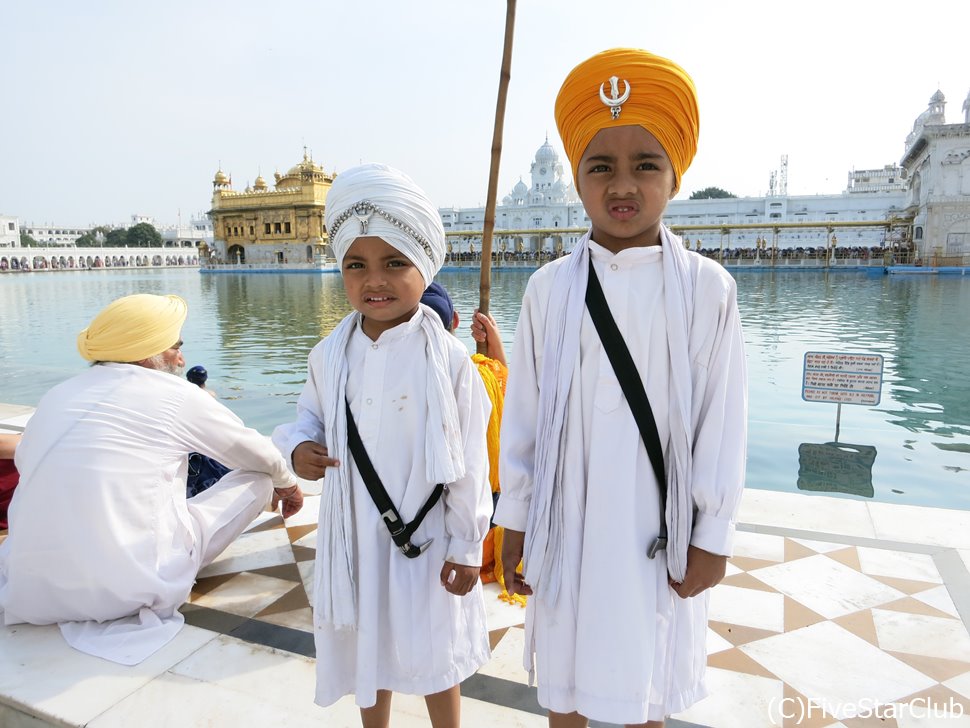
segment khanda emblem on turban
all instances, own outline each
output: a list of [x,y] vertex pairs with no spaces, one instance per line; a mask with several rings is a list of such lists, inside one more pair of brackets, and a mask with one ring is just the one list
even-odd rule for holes
[[364,201],[356,204],[353,208],[354,215],[357,219],[361,228],[360,233],[362,236],[367,234],[369,220],[373,212],[373,206],[368,201]]
[[629,99],[631,86],[628,81],[624,79],[623,83],[625,87],[622,97],[619,92],[619,85],[620,79],[616,76],[609,77],[610,89],[610,95],[608,98],[604,91],[605,84],[600,84],[599,94],[601,101],[610,108],[612,119],[618,119],[620,115],[622,104]]

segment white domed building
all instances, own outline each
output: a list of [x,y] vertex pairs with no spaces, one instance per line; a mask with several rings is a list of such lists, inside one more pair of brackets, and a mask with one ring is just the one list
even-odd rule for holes
[[[589,223],[573,184],[566,179],[560,156],[547,138],[535,153],[530,169],[531,186],[520,179],[496,208],[494,251],[501,252],[538,253],[569,250],[582,235],[575,233],[563,234],[556,231],[567,228],[585,228]],[[484,224],[484,208],[439,208],[454,254],[481,251],[481,234],[464,236],[455,234],[465,230],[480,233]],[[505,236],[501,231],[510,231]]]

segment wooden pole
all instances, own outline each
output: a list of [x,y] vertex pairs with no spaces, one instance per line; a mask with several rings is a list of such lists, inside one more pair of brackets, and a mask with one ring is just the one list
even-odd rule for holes
[[[480,272],[480,299],[479,308],[482,313],[488,314],[490,301],[492,240],[494,227],[498,177],[502,147],[505,112],[510,75],[516,0],[507,0],[507,8],[503,52],[491,151],[491,159],[483,229]],[[480,354],[486,353],[485,343],[479,343],[477,349]]]

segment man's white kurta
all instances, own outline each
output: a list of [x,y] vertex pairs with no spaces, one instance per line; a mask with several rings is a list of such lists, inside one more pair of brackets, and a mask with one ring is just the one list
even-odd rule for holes
[[[10,534],[0,547],[0,609],[4,623],[60,624],[65,638],[77,649],[126,664],[135,664],[173,637],[184,621],[176,609],[187,599],[200,567],[222,550],[269,501],[272,487],[292,484],[292,478],[274,445],[198,387],[174,375],[129,364],[101,364],[51,389],[41,400],[16,452],[16,464],[22,476],[9,510]],[[196,450],[238,470],[195,498],[186,501],[187,454]]]
[[[528,670],[535,650],[540,703],[549,709],[615,723],[640,723],[680,711],[705,695],[702,680],[706,658],[707,593],[693,599],[681,600],[668,586],[664,552],[651,561],[645,553],[660,529],[659,488],[635,422],[589,315],[585,311],[566,413],[564,462],[560,463],[566,538],[560,596],[555,604],[529,597],[525,663]],[[743,350],[733,279],[719,266],[691,253],[689,270],[694,282],[695,306],[689,340],[694,426],[692,496],[696,509],[693,544],[715,553],[728,554],[743,481],[746,412]],[[661,443],[668,442],[668,385],[670,369],[666,329],[661,246],[631,248],[615,254],[590,241],[590,255],[612,313],[637,366],[656,420]],[[549,293],[559,261],[536,271],[528,285],[519,320],[508,385],[502,431],[501,473],[502,491],[494,522],[525,532],[532,489],[541,364]]]
[[[447,362],[454,387],[463,439],[466,475],[448,488],[411,538],[415,545],[434,539],[427,551],[415,560],[405,557],[394,544],[352,460],[341,464],[350,472],[355,548],[354,560],[358,611],[358,629],[337,631],[317,618],[315,628],[317,671],[316,703],[327,705],[352,692],[361,707],[373,706],[379,688],[424,696],[450,688],[474,673],[490,657],[481,584],[463,597],[451,595],[440,585],[440,573],[445,560],[478,567],[492,509],[485,434],[490,408],[481,380],[462,344],[450,336]],[[427,358],[419,311],[412,320],[383,333],[375,342],[357,328],[351,334],[347,352],[349,371],[347,395],[363,444],[393,503],[409,523],[431,494],[435,484],[427,481],[425,455]],[[294,447],[305,440],[327,442],[323,431],[324,391],[323,351],[321,342],[309,355],[309,378],[299,401],[298,422],[277,428],[273,438],[289,461]]]

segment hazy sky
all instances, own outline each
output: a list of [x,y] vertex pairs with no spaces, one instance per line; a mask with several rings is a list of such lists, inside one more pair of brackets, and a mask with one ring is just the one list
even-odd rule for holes
[[[212,177],[220,164],[240,190],[261,172],[268,180],[300,161],[304,144],[325,169],[340,171],[363,161],[382,161],[407,171],[440,206],[484,205],[506,4],[500,0],[257,0],[170,0],[152,3],[129,0],[5,0],[0,11],[0,85],[4,100],[0,117],[0,214],[19,216],[23,224],[126,223],[132,214],[150,215],[163,224],[209,209]],[[898,162],[914,120],[938,88],[947,96],[947,122],[960,122],[970,85],[967,38],[970,4],[967,0],[816,0],[812,2],[693,0],[519,0],[499,190],[500,200],[521,175],[528,180],[530,160],[547,135],[561,153],[553,115],[554,98],[567,71],[594,52],[620,45],[642,47],[677,60],[693,75],[699,92],[702,129],[698,155],[683,181],[681,196],[716,185],[739,195],[763,195],[783,153],[789,158],[790,194],[833,193],[845,188],[847,171]]]

